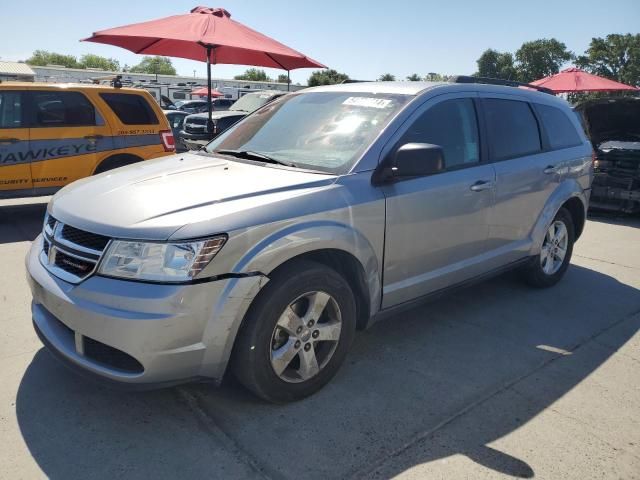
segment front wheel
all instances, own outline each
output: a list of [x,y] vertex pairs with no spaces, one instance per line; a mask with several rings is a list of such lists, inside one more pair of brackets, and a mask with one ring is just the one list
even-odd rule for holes
[[541,251],[523,271],[525,279],[532,286],[542,288],[553,286],[563,277],[569,265],[572,254],[574,239],[574,227],[571,215],[565,208],[561,208],[549,226],[544,238]]
[[334,270],[318,263],[300,260],[276,272],[257,298],[248,313],[235,346],[232,365],[235,375],[243,385],[265,400],[278,403],[298,400],[314,393],[327,383],[336,373],[345,357],[355,334],[356,310],[354,295],[346,280]]

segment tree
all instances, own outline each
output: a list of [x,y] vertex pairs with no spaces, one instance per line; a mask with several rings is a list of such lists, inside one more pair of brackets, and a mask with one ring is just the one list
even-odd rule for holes
[[132,67],[128,70],[132,73],[144,73],[153,74],[172,75],[176,75],[176,70],[173,66],[170,58],[158,56],[145,56],[139,64]]
[[290,83],[290,79],[287,74],[279,74],[277,78],[277,82],[280,83]]
[[591,73],[612,79],[629,85],[640,86],[640,34],[610,34],[604,38],[592,38],[591,42],[584,55],[580,56],[576,59],[576,65]]
[[553,39],[541,39],[523,43],[521,47],[515,52],[519,80],[527,83],[559,72],[561,66],[574,58],[573,52],[569,51],[564,43],[552,38]]
[[44,50],[35,50],[30,58],[26,59],[26,63],[35,66],[58,65],[70,68],[81,68],[78,63],[76,57],[72,55],[65,55]]
[[421,78],[418,74],[414,73],[406,77],[406,80],[409,81],[420,81],[421,79]]
[[378,81],[394,81],[396,80],[395,76],[389,73],[384,73],[386,74],[382,74],[378,79]]
[[120,71],[120,66],[118,61],[114,59],[100,56],[93,54],[85,54],[80,58],[79,63],[81,66],[81,68],[98,68],[103,70],[112,71]]
[[268,77],[265,71],[261,69],[251,68],[246,70],[243,74],[234,76],[234,79],[238,80],[257,81],[264,81],[268,82],[273,80],[269,77]]
[[346,74],[337,72],[335,69],[329,69],[325,70],[320,70],[312,72],[312,73],[308,80],[308,86],[328,85],[341,83],[346,80],[349,80],[349,76]]
[[502,53],[492,49],[486,49],[481,55],[477,61],[478,69],[476,76],[509,80],[515,80],[517,75],[516,69],[514,65],[514,59],[512,54],[507,52]]
[[438,82],[444,82],[448,81],[451,76],[438,73],[434,72],[429,72],[424,78],[425,81]]

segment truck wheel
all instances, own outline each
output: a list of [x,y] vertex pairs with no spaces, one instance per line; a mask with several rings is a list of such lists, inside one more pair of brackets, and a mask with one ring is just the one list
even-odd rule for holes
[[308,261],[298,261],[276,271],[250,308],[235,345],[232,366],[234,374],[244,386],[265,400],[276,403],[281,403],[299,400],[316,392],[336,374],[348,351],[355,334],[356,324],[356,307],[353,292],[343,277],[335,271],[319,263]]
[[94,174],[95,175],[117,168],[136,163],[143,161],[141,158],[133,155],[116,155],[118,156],[109,157],[101,162],[95,169]]
[[545,288],[555,285],[564,275],[569,265],[572,253],[575,236],[571,214],[564,208],[561,208],[549,226],[544,238],[541,253],[533,259],[523,270],[525,280],[532,286],[539,288]]

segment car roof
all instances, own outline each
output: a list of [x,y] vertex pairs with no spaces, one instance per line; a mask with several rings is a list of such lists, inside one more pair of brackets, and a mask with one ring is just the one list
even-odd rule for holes
[[483,93],[489,93],[509,95],[516,95],[525,97],[530,101],[558,105],[568,106],[566,100],[549,94],[538,91],[532,88],[476,83],[432,82],[423,81],[415,82],[409,81],[379,82],[357,82],[313,87],[298,91],[296,94],[303,94],[315,92],[343,92],[379,94],[399,94],[416,96],[434,89],[446,91],[452,93],[466,91],[473,91]]
[[0,83],[0,89],[6,86],[13,87],[33,89],[43,88],[52,89],[58,89],[62,90],[71,88],[74,89],[93,89],[97,90],[120,91],[130,93],[138,93],[146,90],[146,89],[126,87],[117,88],[110,85],[98,84],[74,83],[57,83],[35,82],[24,82],[4,81]]
[[449,83],[443,82],[429,82],[425,81],[413,82],[407,81],[379,82],[362,82],[346,83],[313,87],[305,89],[304,92],[343,92],[366,93],[395,94],[416,95],[425,90],[442,85],[449,85]]

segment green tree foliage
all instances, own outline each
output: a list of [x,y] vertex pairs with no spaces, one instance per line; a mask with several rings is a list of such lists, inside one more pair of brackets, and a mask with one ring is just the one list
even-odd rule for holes
[[429,72],[424,78],[425,81],[438,82],[444,82],[448,81],[451,76],[438,73],[434,72]]
[[559,72],[562,65],[574,58],[574,54],[568,50],[565,44],[553,38],[551,39],[541,39],[523,43],[521,47],[515,52],[519,80],[527,83]]
[[85,54],[80,58],[79,63],[82,67],[80,68],[98,68],[103,70],[112,71],[120,71],[120,65],[118,61],[114,59],[100,56],[93,54]]
[[279,74],[277,78],[277,82],[280,83],[290,83],[290,79],[288,78],[287,74]]
[[611,34],[603,38],[592,38],[591,42],[584,55],[580,56],[576,59],[576,65],[591,73],[612,79],[629,85],[640,86],[640,34]]
[[312,72],[312,73],[308,80],[308,86],[328,85],[341,83],[346,80],[349,80],[349,76],[343,73],[340,73],[333,69],[329,69],[325,70],[320,70]]
[[26,61],[26,63],[35,66],[58,65],[70,68],[81,68],[75,56],[71,55],[65,55],[44,50],[36,50]]
[[406,77],[406,80],[409,81],[420,81],[421,79],[421,78],[418,74],[414,73]]
[[382,74],[378,79],[378,81],[395,81],[396,79],[397,78],[393,75],[389,73],[384,73],[386,74]]
[[255,68],[251,68],[246,70],[243,74],[235,76],[234,79],[238,80],[257,81],[273,81],[268,76],[264,70]]
[[145,56],[139,64],[131,67],[129,71],[134,73],[160,74],[165,75],[176,75],[176,70],[173,66],[170,58],[158,56]]
[[517,72],[514,63],[514,59],[512,54],[507,52],[499,52],[493,49],[486,49],[477,61],[478,69],[475,75],[481,77],[495,78],[509,80],[515,80],[517,76]]

